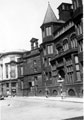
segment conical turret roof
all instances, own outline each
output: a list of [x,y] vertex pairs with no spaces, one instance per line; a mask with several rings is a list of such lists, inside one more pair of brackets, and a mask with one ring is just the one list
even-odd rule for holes
[[50,5],[50,3],[48,3],[48,7],[44,18],[43,24],[49,23],[52,22],[57,22],[57,19],[54,12],[53,11]]

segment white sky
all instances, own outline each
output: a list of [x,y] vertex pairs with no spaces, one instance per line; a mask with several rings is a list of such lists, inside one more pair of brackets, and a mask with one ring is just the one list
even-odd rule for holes
[[72,0],[0,0],[0,53],[3,52],[18,50],[23,50],[21,49],[29,50],[31,49],[30,40],[33,36],[34,37],[39,39],[39,45],[42,41],[42,38],[40,26],[42,25],[44,18],[48,5],[48,1],[49,1],[51,6],[57,17],[58,19],[58,12],[57,8],[62,2],[66,2],[71,3]]

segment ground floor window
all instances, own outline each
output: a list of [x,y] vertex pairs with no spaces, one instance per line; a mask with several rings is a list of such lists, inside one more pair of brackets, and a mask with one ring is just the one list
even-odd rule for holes
[[71,96],[75,96],[75,91],[72,89],[71,88],[68,92],[68,95]]
[[53,95],[57,95],[57,93],[58,95],[57,90],[53,90]]

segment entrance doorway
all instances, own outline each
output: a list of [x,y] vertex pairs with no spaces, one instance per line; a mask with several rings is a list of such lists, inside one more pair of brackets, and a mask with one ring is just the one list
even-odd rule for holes
[[58,73],[64,80],[65,76],[65,73],[63,69],[62,69],[58,71]]

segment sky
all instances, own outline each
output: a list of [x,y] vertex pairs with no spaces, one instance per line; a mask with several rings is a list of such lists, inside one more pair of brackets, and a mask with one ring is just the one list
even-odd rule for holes
[[58,18],[58,12],[57,7],[63,2],[73,3],[72,2],[72,0],[0,0],[0,53],[2,52],[17,51],[30,50],[31,48],[30,40],[34,37],[35,38],[39,39],[39,44],[42,43],[42,37],[41,30],[40,26],[42,25],[46,12],[48,6],[48,2],[50,3],[51,7],[53,10],[57,18]]

